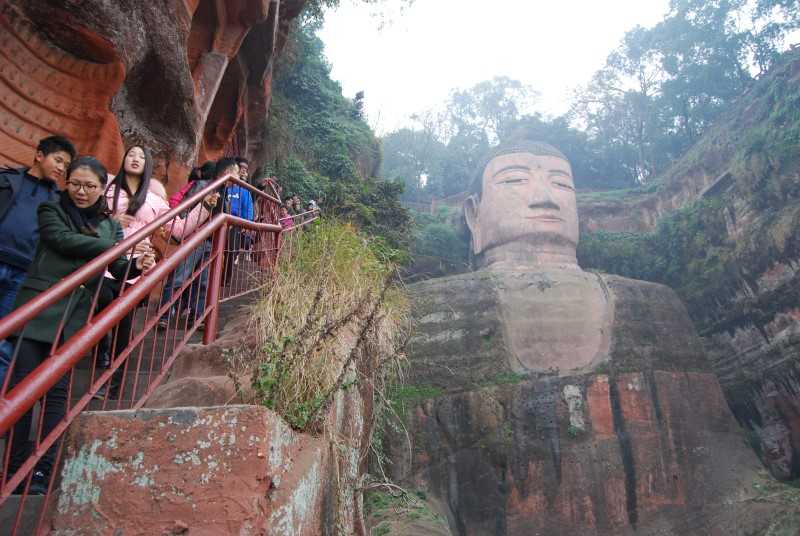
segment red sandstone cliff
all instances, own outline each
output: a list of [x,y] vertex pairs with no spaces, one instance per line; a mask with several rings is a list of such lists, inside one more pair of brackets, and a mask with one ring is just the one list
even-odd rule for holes
[[[615,201],[583,202],[579,208],[583,230],[651,231],[660,217],[703,196],[711,202],[702,210],[720,216],[695,232],[717,237],[718,257],[726,261],[708,265],[727,276],[705,296],[685,296],[728,402],[737,418],[749,429],[751,442],[774,476],[785,481],[800,477],[800,372],[796,363],[800,352],[800,314],[797,309],[800,298],[800,218],[798,184],[800,177],[800,147],[798,143],[800,98],[800,48],[787,53],[768,74],[756,82],[699,142],[667,172],[656,193]],[[688,276],[704,276],[695,267],[685,266]]]
[[[557,297],[562,281],[548,272],[549,285],[538,285],[542,278],[534,273],[506,275],[498,273],[476,272],[426,281],[409,286],[418,329],[409,347],[410,373],[397,406],[404,422],[390,430],[389,446],[392,477],[410,489],[422,490],[440,509],[454,535],[627,535],[700,536],[762,533],[776,507],[758,502],[754,492],[761,467],[729,409],[684,308],[673,292],[664,286],[602,275],[612,300],[611,347],[603,363],[583,372],[513,373],[498,289],[517,281],[529,286],[529,298],[546,303],[538,294],[551,293]],[[551,310],[556,317],[564,310],[554,306]]]
[[270,103],[272,66],[286,39],[290,21],[300,13],[305,0],[167,0],[159,3],[134,0],[7,0],[0,3],[0,158],[0,164],[29,165],[38,139],[57,132],[74,139],[80,152],[97,155],[109,169],[117,169],[125,145],[134,142],[147,144],[157,155],[156,175],[171,178],[171,188],[185,179],[187,169],[199,160],[218,157],[226,152],[256,156],[264,139],[264,127]]

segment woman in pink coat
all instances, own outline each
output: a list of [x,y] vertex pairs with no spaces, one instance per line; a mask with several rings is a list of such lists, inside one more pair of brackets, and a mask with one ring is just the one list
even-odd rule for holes
[[[153,159],[149,152],[141,146],[134,145],[126,151],[121,167],[106,191],[106,198],[113,217],[119,221],[126,238],[170,210],[168,202],[151,187],[156,180],[152,179]],[[209,218],[210,213],[201,202],[183,218],[177,217],[166,224],[163,229],[174,241],[179,242],[195,231],[197,227]],[[107,368],[129,343],[133,315],[129,314],[121,320],[117,328],[113,352],[109,354],[110,345],[107,340],[101,342],[98,354],[98,366]],[[99,310],[104,307],[119,295],[122,289],[122,283],[107,273],[99,302]],[[111,394],[112,398],[117,398],[122,374],[116,373],[112,381]],[[148,239],[138,246],[134,255],[138,255],[152,249]]]
[[[153,162],[151,155],[140,146],[132,146],[126,153],[120,170],[106,191],[107,201],[114,217],[121,223],[125,237],[129,236],[170,210],[168,202],[151,189]],[[175,240],[180,241],[191,234],[195,229],[209,217],[210,214],[201,202],[184,218],[176,218],[166,225],[171,235]]]

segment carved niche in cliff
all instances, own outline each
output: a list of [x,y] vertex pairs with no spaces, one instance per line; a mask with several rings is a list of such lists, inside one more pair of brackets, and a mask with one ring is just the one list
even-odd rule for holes
[[111,170],[117,168],[125,143],[142,142],[152,148],[158,159],[157,175],[171,177],[172,186],[184,180],[186,169],[199,160],[218,157],[229,148],[250,155],[258,154],[270,99],[271,71],[275,55],[285,38],[288,21],[299,13],[303,1],[257,0],[170,0],[146,3],[138,0],[9,0],[0,3],[0,164],[28,165],[38,139],[57,132],[74,139],[80,152],[97,155]]

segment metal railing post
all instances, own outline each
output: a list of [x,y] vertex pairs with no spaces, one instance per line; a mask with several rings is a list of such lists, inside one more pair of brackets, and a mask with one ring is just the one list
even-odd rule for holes
[[211,258],[213,259],[210,269],[206,301],[207,307],[210,305],[210,310],[208,315],[205,320],[205,328],[203,336],[203,344],[207,345],[212,343],[216,340],[218,327],[220,295],[224,276],[225,260],[225,252],[228,224],[226,221],[217,231],[212,240]]

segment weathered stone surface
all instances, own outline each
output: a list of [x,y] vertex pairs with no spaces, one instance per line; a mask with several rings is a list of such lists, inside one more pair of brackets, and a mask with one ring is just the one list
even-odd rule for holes
[[[425,281],[410,286],[415,301],[414,313],[419,323],[409,351],[414,358],[414,376],[425,379],[425,383],[444,389],[462,389],[494,382],[495,377],[514,373],[535,372],[565,375],[594,370],[612,361],[617,368],[638,370],[655,366],[665,370],[709,370],[700,341],[679,299],[666,286],[613,276],[581,272],[532,270],[526,273],[478,272]],[[565,291],[570,297],[576,276],[593,282],[603,296],[602,315],[584,320],[586,306],[580,295],[565,300]],[[557,359],[548,362],[546,353],[540,353],[540,363],[521,366],[515,351],[515,347],[534,346],[541,344],[549,348],[555,357],[563,356],[560,367]],[[589,362],[575,362],[579,342],[585,340],[584,331],[592,329],[603,332]],[[537,308],[551,315],[537,313]]]
[[[322,535],[341,534],[368,535],[363,524],[362,484],[372,431],[372,381],[334,392],[319,434],[293,432],[277,414],[256,406],[199,407],[240,401],[240,394],[228,374],[228,354],[247,352],[255,342],[255,335],[246,329],[250,323],[247,307],[224,311],[225,328],[213,345],[190,345],[180,354],[164,383],[148,398],[146,411],[90,414],[71,428],[68,459],[64,475],[68,482],[71,474],[85,466],[85,450],[105,456],[123,442],[126,447],[113,457],[113,476],[92,479],[92,500],[89,505],[75,503],[73,489],[62,486],[57,499],[65,507],[52,510],[53,525],[66,534],[85,520],[99,515],[103,520],[87,526],[98,533],[132,526],[141,511],[159,512],[140,534],[168,533],[175,519],[188,525],[190,534]],[[177,456],[211,442],[203,433],[225,438],[237,433],[235,446],[223,451],[202,449],[197,458],[190,458],[192,473],[184,474],[164,457],[170,452]],[[139,476],[153,467],[133,458],[139,452],[159,466],[160,480],[142,490]],[[352,385],[375,374],[367,359],[360,371],[351,364],[344,373],[344,383]],[[252,437],[230,424],[229,409],[239,423],[255,421],[255,426],[258,448],[239,448]],[[278,472],[262,454],[278,448],[283,465]],[[190,480],[213,471],[215,486],[186,484]],[[239,379],[239,387],[248,392],[250,377]],[[212,417],[174,418],[184,412]],[[121,498],[130,495],[135,501],[126,506]],[[226,489],[242,487],[241,493],[228,493]]]
[[[476,272],[411,285],[419,331],[409,349],[411,394],[416,386],[424,399],[405,401],[409,446],[402,431],[389,439],[393,478],[412,489],[422,489],[438,501],[455,535],[592,534],[720,535],[762,528],[772,507],[749,501],[760,465],[728,408],[716,377],[711,372],[685,309],[673,292],[664,286],[598,274],[608,293],[610,344],[602,359],[575,370],[538,370],[521,373],[503,331],[503,274]],[[514,276],[527,277],[535,284],[537,273]]]
[[93,533],[163,534],[182,526],[192,534],[224,535],[231,534],[318,535],[323,514],[325,474],[329,451],[324,441],[301,437],[286,426],[280,418],[264,408],[249,406],[222,407],[86,413],[81,416],[67,438],[64,463],[57,497],[52,508],[52,534]]
[[0,162],[29,166],[38,139],[53,133],[65,134],[75,141],[80,152],[98,156],[110,169],[117,169],[125,143],[144,143],[156,153],[156,175],[170,178],[173,189],[186,178],[186,169],[197,161],[220,156],[227,149],[253,156],[259,155],[271,96],[271,76],[274,59],[285,39],[289,21],[299,13],[303,1],[284,2],[261,0],[239,0],[224,2],[198,0],[154,2],[97,0],[88,1],[10,0],[0,3],[0,24],[4,37],[0,44]]
[[208,377],[188,377],[171,381],[161,386],[151,395],[146,404],[147,408],[162,408],[179,407],[198,402],[208,406],[223,405],[237,402],[239,397],[233,380],[227,376],[212,376]]
[[[796,110],[796,89],[800,83],[800,48],[788,51],[775,67],[757,81],[696,145],[666,173],[656,193],[605,203],[580,203],[579,211],[583,230],[630,231],[652,230],[660,217],[699,198],[705,198],[724,208],[722,220],[707,232],[718,236],[732,255],[726,265],[709,263],[710,269],[727,274],[724,283],[689,307],[727,399],[737,419],[747,428],[753,445],[775,478],[790,480],[800,477],[800,371],[796,365],[800,356],[800,250],[797,231],[800,215],[797,203],[797,183],[800,171],[796,140],[780,134],[796,127],[797,117],[784,119],[779,110]],[[771,142],[761,142],[763,133],[778,130]]]

